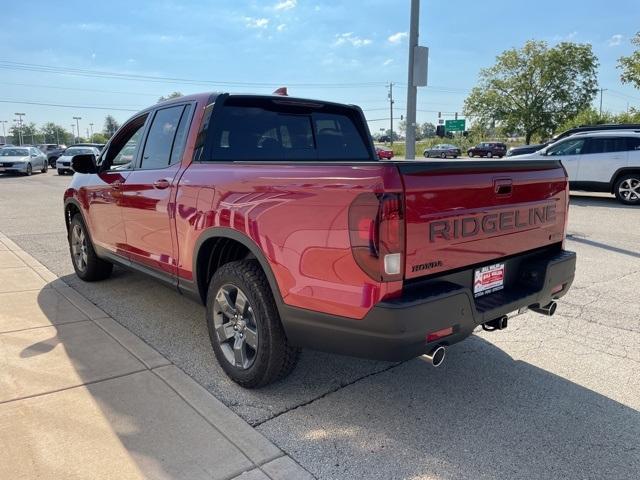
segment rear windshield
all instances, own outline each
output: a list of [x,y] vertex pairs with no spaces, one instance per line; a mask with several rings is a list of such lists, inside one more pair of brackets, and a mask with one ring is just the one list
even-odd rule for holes
[[297,161],[370,161],[371,158],[363,136],[356,126],[359,118],[354,110],[324,106],[320,104],[313,106],[287,104],[285,99],[281,104],[269,99],[261,100],[231,97],[225,103],[224,107],[215,114],[211,143],[210,158],[214,161]]

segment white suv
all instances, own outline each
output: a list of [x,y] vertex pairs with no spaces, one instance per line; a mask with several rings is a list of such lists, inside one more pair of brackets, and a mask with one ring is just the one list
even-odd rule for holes
[[621,203],[632,205],[640,205],[640,130],[619,130],[615,131],[587,132],[574,134],[550,145],[536,153],[519,157],[523,159],[540,157],[557,156],[561,161],[568,173],[571,189],[580,190],[613,193]]

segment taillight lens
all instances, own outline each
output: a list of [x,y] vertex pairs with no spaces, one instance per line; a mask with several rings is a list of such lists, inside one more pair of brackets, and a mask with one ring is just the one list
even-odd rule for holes
[[404,267],[404,229],[403,198],[401,194],[395,193],[376,194],[372,193],[366,193],[358,196],[350,206],[349,215],[349,226],[350,240],[354,257],[359,266],[372,278],[378,281],[392,281],[402,279]]

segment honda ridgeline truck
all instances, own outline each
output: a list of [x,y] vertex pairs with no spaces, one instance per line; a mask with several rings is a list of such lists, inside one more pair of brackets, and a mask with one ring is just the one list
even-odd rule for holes
[[98,156],[78,155],[71,160],[75,175],[64,197],[64,212],[73,266],[80,279],[93,281],[107,278],[116,264],[144,272],[205,304],[210,339],[218,361],[230,378],[245,387],[263,386],[287,375],[295,365],[302,347],[367,358],[397,361],[423,355],[435,365],[442,363],[446,347],[467,338],[477,326],[496,331],[507,326],[508,315],[528,309],[550,315],[573,281],[576,256],[564,248],[569,198],[566,173],[558,159],[379,161],[360,107],[274,95],[197,94],[163,102],[138,113],[120,128]]

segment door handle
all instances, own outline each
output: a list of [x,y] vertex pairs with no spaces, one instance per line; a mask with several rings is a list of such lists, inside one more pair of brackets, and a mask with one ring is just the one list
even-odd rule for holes
[[170,185],[170,181],[167,179],[158,179],[160,180],[156,180],[153,184],[155,188],[160,189],[165,189],[169,187]]

